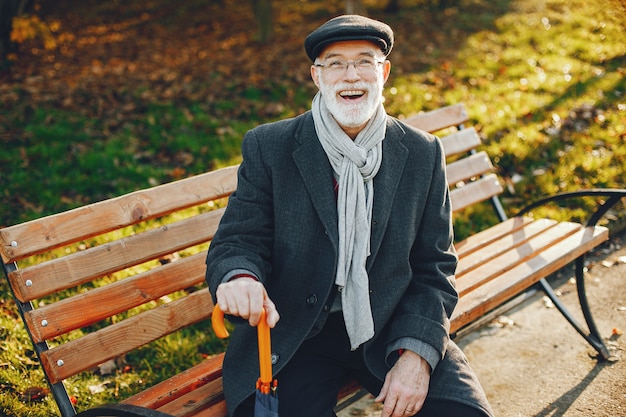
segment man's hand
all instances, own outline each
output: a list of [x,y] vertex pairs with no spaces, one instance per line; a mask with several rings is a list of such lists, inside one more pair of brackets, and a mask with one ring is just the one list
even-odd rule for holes
[[385,381],[380,393],[375,401],[384,403],[381,417],[403,417],[415,415],[422,407],[428,391],[430,379],[430,367],[426,361],[420,356],[413,352],[407,350],[401,355],[396,363],[386,375]]
[[222,311],[226,314],[237,316],[247,319],[251,326],[256,326],[259,322],[262,309],[266,310],[266,321],[269,327],[273,329],[280,317],[273,302],[269,299],[268,295],[262,283],[251,277],[241,277],[219,285],[216,293],[217,301]]

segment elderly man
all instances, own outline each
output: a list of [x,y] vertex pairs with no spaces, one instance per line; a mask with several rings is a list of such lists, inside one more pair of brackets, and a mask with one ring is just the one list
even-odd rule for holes
[[273,368],[279,382],[280,412],[281,417],[332,417],[339,387],[346,377],[356,378],[383,403],[382,416],[492,416],[491,409],[476,378],[459,348],[449,339],[449,318],[458,299],[453,280],[457,259],[452,243],[451,211],[441,143],[436,137],[412,128],[385,113],[381,95],[392,66],[387,58],[395,40],[388,24],[350,14],[327,21],[306,38],[304,48],[312,62],[311,75],[319,91],[312,101],[312,110],[297,117],[257,127],[246,134],[242,147],[243,160],[239,172],[237,191],[232,195],[207,257],[207,283],[224,313],[247,320],[236,326],[224,360],[223,383],[230,416],[252,416],[254,384],[258,376],[255,327],[264,308],[272,331]]

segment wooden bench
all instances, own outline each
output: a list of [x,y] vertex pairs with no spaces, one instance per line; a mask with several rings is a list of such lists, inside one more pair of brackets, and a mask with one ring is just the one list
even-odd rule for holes
[[[206,250],[220,219],[229,194],[235,190],[237,166],[233,166],[125,195],[13,226],[0,229],[0,247],[4,271],[62,416],[77,414],[62,381],[136,349],[178,330],[209,318],[213,307],[210,295],[204,284]],[[452,332],[456,333],[539,282],[576,328],[603,357],[608,357],[608,351],[594,324],[584,295],[583,262],[585,253],[608,239],[608,228],[594,225],[598,218],[613,204],[626,195],[625,190],[606,190],[601,192],[608,196],[588,227],[581,224],[518,216],[508,220],[496,196],[503,191],[486,153],[474,151],[481,143],[474,128],[464,128],[442,137],[446,154],[456,159],[447,166],[454,212],[491,198],[501,222],[456,244],[460,259],[458,270],[459,304],[452,317]],[[221,372],[222,354],[218,354],[117,404],[92,408],[80,414],[87,416],[224,416],[226,412],[222,391]],[[575,322],[551,290],[544,278],[576,259],[577,277],[587,329]],[[456,105],[408,119],[409,123],[432,132],[451,127],[460,127],[469,120],[464,105]],[[352,394],[360,387],[352,382],[341,392],[340,399]],[[98,330],[89,331],[95,323]]]

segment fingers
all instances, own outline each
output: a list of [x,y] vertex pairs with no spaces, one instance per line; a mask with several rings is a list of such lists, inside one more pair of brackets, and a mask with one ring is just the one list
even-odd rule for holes
[[262,283],[252,278],[242,277],[219,285],[216,293],[217,301],[220,307],[225,314],[236,316],[247,319],[250,325],[254,326],[258,325],[260,318],[262,309],[265,308],[267,317],[266,319],[268,326],[274,327],[280,318],[274,304],[269,298]]
[[426,362],[420,357],[412,352],[408,352],[399,360],[386,376],[382,389],[375,401],[383,402],[383,409],[380,417],[403,417],[415,415],[422,407],[428,391],[430,376],[430,369]]
[[227,314],[241,317],[248,320],[252,326],[257,326],[263,304],[264,289],[261,283],[252,278],[240,278],[221,284],[218,288],[216,293],[217,299],[221,309]]
[[[381,417],[403,417],[415,415],[421,408],[423,404],[423,401],[418,401],[413,398],[408,398],[401,396],[395,396],[389,395],[384,398],[383,408],[381,413]],[[380,402],[379,397],[375,400]]]
[[385,401],[388,391],[388,389],[389,377],[386,377],[382,388],[379,394],[375,399],[375,402],[381,402]]
[[394,382],[391,374],[388,374],[379,395],[375,399],[376,402],[383,402],[383,408],[381,413],[381,417],[394,417],[413,416],[421,407],[421,403],[418,407],[417,401],[411,404],[412,391],[406,386],[398,386],[397,380]]
[[278,321],[279,321],[280,317],[275,305],[271,300],[266,294],[264,301],[263,306],[266,312],[266,322],[270,328],[274,328]]
[[381,417],[400,417],[413,416],[420,410],[423,405],[423,401],[408,400],[401,397],[394,397],[388,396],[384,401],[383,405],[383,409],[381,413]]

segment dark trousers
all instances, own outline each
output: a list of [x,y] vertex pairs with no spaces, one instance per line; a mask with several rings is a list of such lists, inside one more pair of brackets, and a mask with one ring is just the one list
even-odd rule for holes
[[[294,357],[289,362],[276,376],[278,383],[279,413],[280,417],[335,417],[333,410],[341,384],[349,377],[357,379],[368,391],[375,395],[379,393],[383,383],[368,371],[363,359],[363,353],[361,348],[351,352],[349,342],[341,313],[335,313],[330,315],[321,333],[305,341]],[[415,416],[422,417],[485,417],[481,411],[456,402],[433,399],[427,399],[422,410]],[[254,395],[237,409],[236,417],[253,417]]]

